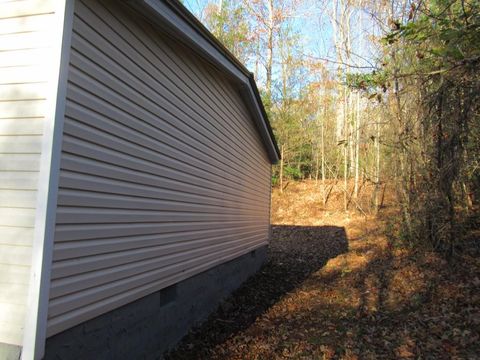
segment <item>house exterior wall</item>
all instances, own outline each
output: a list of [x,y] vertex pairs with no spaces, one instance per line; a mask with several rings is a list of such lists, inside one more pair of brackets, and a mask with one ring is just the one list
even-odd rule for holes
[[54,1],[13,1],[0,3],[0,358],[16,357],[22,343],[28,297],[37,201],[37,194],[43,136],[48,106],[53,68],[52,63],[53,32],[58,31],[53,20],[55,7]]
[[84,359],[107,360],[162,359],[165,352],[174,348],[193,326],[199,325],[212,313],[227,296],[261,268],[267,256],[267,246],[263,246],[251,252],[216,266],[173,285],[155,292],[68,329],[47,339],[44,360],[73,360]]
[[253,121],[237,89],[215,69],[178,43],[159,32],[134,13],[112,1],[75,1],[66,105],[48,317],[47,337],[55,334],[268,244],[269,231],[270,177],[270,160]]

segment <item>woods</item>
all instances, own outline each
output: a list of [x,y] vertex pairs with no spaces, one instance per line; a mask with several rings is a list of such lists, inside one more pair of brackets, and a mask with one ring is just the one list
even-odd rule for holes
[[[377,214],[382,205],[382,199],[386,186],[395,191],[401,219],[399,234],[408,244],[429,244],[447,256],[454,255],[462,246],[462,235],[472,226],[478,205],[480,181],[479,163],[480,131],[479,121],[480,67],[480,2],[473,0],[434,0],[424,1],[396,0],[371,2],[359,0],[314,1],[308,0],[235,0],[199,1],[184,2],[230,50],[250,68],[261,88],[263,99],[282,153],[282,160],[274,169],[272,183],[282,191],[293,180],[314,179],[322,196],[323,207],[327,204],[333,186],[341,186],[343,195],[343,210]],[[369,205],[360,204],[357,200],[366,184],[374,186]]]

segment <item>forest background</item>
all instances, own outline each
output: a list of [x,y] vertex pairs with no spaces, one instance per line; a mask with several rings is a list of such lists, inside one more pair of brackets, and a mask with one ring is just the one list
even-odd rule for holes
[[[429,245],[450,258],[464,247],[463,236],[477,225],[480,185],[480,1],[473,0],[184,0],[185,4],[225,46],[253,72],[281,151],[282,160],[274,168],[272,181],[282,192],[291,180],[315,179],[322,204],[326,206],[333,188],[342,189],[343,211],[380,212],[386,188],[394,192],[399,209],[399,236],[410,245]],[[372,188],[367,205],[357,199],[368,185]]]

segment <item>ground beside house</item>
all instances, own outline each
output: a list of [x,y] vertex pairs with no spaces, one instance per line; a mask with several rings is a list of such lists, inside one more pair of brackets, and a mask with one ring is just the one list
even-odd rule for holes
[[393,209],[388,202],[381,219],[351,213],[347,219],[341,210],[342,196],[340,191],[334,192],[328,209],[321,209],[319,195],[314,182],[290,183],[283,195],[274,189],[272,209],[273,234],[269,254],[269,261],[260,273],[253,277],[214,313],[206,324],[184,339],[178,350],[170,354],[169,359],[352,359],[399,358],[474,359],[480,352],[480,263],[478,258],[465,256],[450,265],[433,253],[420,253],[407,248],[385,234],[382,227],[388,219],[392,219]]

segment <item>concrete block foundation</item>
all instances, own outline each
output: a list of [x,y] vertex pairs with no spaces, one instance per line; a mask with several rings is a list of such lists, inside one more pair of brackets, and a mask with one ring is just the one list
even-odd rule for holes
[[266,259],[267,253],[267,245],[251,252],[133,302],[74,327],[47,339],[44,359],[66,360],[77,359],[107,360],[160,359],[165,351],[172,349],[188,331],[192,327],[198,325],[207,318],[210,313],[215,310],[221,301],[253,274],[258,271]]

